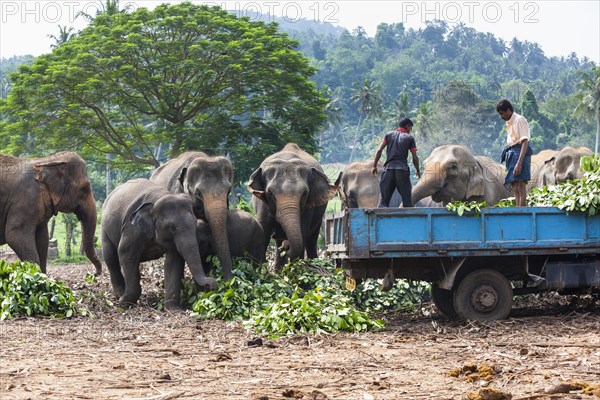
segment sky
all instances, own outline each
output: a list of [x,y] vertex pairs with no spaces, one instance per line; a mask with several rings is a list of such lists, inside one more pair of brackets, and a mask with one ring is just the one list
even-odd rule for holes
[[[243,12],[255,12],[282,17],[291,22],[304,19],[326,22],[352,30],[360,26],[372,37],[378,24],[403,22],[407,28],[419,29],[425,26],[425,21],[437,19],[447,21],[452,26],[461,22],[482,32],[489,32],[509,42],[515,37],[520,40],[539,43],[546,56],[566,56],[575,51],[581,60],[584,56],[600,65],[600,0],[570,1],[549,0],[539,1],[384,1],[370,0],[316,1],[227,1],[223,0],[207,1],[191,0],[196,4],[209,4]],[[51,51],[52,39],[47,35],[58,35],[59,26],[73,26],[76,30],[85,27],[85,20],[75,17],[80,10],[93,16],[106,0],[0,0],[0,58],[29,54],[36,56]],[[177,3],[182,1],[148,0],[120,0],[121,7],[128,6],[132,9],[143,7],[152,8],[164,2]]]

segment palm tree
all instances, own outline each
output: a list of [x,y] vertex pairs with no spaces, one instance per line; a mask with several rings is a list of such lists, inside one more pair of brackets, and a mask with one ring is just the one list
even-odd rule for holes
[[600,66],[598,66],[589,71],[580,71],[580,75],[582,76],[582,80],[578,85],[581,89],[577,96],[579,102],[574,111],[574,115],[581,115],[590,120],[595,119],[596,127],[596,136],[594,153],[598,155],[598,149],[600,137]]
[[106,0],[106,3],[102,4],[102,10],[97,10],[96,15],[92,16],[82,11],[77,13],[76,17],[82,17],[87,20],[91,22],[97,16],[102,14],[113,15],[129,12],[128,11],[133,8],[132,3],[128,3],[122,10],[120,7],[120,0]]
[[72,27],[62,26],[58,25],[59,29],[59,32],[58,36],[52,35],[47,35],[47,36],[55,41],[55,43],[50,45],[51,48],[59,47],[61,45],[65,43],[73,37],[75,35],[73,34],[74,28]]
[[433,132],[434,128],[439,127],[436,123],[433,118],[433,106],[432,101],[428,101],[424,103],[421,103],[419,108],[415,110],[416,116],[415,126],[414,127],[415,133],[419,134],[422,139],[426,140],[429,134]]
[[361,125],[364,120],[374,116],[380,115],[382,111],[383,99],[383,95],[381,87],[376,82],[365,79],[364,84],[354,90],[354,92],[350,98],[352,103],[358,103],[359,119],[356,128],[355,134],[352,145],[352,149],[349,162],[352,162],[354,155],[354,151],[356,147]]

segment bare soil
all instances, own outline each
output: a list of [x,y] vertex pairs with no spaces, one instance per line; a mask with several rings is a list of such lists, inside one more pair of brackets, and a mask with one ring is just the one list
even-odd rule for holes
[[0,399],[248,399],[252,400],[297,399],[317,400],[338,399],[591,399],[600,399],[600,302],[593,297],[533,296],[518,301],[509,319],[491,323],[478,323],[449,320],[437,313],[431,304],[424,304],[415,313],[395,313],[382,316],[388,322],[386,330],[359,334],[300,335],[271,340],[244,330],[241,323],[199,320],[183,311],[175,313],[154,310],[151,306],[162,294],[159,278],[145,270],[140,306],[124,311],[114,306],[107,272],[92,284],[86,283],[86,273],[94,271],[90,265],[53,265],[48,268],[49,276],[62,280],[84,296],[83,304],[92,314],[65,320],[24,318],[0,322]]

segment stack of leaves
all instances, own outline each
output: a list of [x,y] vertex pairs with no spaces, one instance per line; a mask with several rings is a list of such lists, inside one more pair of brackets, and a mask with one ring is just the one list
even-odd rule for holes
[[77,311],[75,298],[72,291],[61,282],[54,281],[41,272],[38,265],[27,262],[8,263],[0,260],[0,320],[8,319],[23,316],[46,316],[60,318],[73,316]]
[[364,331],[383,327],[383,321],[369,317],[370,312],[391,309],[409,308],[413,305],[411,299],[419,298],[424,289],[424,285],[419,286],[419,291],[411,291],[411,287],[400,284],[387,293],[381,292],[377,283],[369,280],[358,286],[354,292],[345,291],[343,271],[335,268],[328,260],[300,260],[287,264],[278,275],[270,273],[263,267],[258,271],[249,263],[237,259],[234,271],[234,278],[227,282],[220,280],[218,271],[214,274],[219,281],[218,290],[214,292],[196,293],[190,298],[192,292],[187,285],[183,295],[192,306],[193,313],[202,318],[211,319],[244,320],[246,326],[262,334],[267,334],[273,337],[291,333],[312,333],[346,331]]

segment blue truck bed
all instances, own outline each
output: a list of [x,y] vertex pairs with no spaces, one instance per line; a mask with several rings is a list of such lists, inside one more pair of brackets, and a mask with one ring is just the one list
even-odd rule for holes
[[507,208],[486,208],[478,215],[471,213],[460,216],[443,208],[409,208],[351,209],[326,216],[326,251],[334,258],[385,258],[455,256],[527,255],[542,254],[591,253],[600,252],[600,215],[591,216],[581,213],[567,213],[556,208],[540,207]]
[[439,310],[447,316],[459,316],[465,319],[491,320],[506,318],[511,308],[513,295],[533,293],[550,290],[600,293],[600,215],[590,216],[583,213],[567,213],[556,208],[540,207],[518,208],[485,208],[478,214],[470,213],[460,216],[443,208],[407,208],[349,209],[325,216],[325,242],[327,255],[345,270],[349,290],[364,278],[382,278],[383,288],[391,288],[396,278],[426,281],[431,283],[431,298]]

